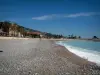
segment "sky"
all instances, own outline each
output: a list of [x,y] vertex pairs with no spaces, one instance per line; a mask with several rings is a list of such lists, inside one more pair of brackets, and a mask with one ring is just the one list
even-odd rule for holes
[[15,22],[20,25],[37,30],[43,31],[44,32],[48,32],[58,34],[62,34],[66,36],[72,34],[76,35],[77,36],[87,37],[91,37],[95,35],[99,37],[100,37],[100,0],[0,0],[0,21],[4,21],[6,20],[10,21]]

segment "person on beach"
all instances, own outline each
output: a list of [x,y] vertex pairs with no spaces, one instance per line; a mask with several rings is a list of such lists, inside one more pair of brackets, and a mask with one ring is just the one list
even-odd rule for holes
[[40,35],[40,40],[41,42],[42,35]]

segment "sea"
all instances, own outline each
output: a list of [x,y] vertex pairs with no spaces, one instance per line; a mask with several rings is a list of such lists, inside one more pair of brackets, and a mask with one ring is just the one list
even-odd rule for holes
[[100,42],[89,41],[83,40],[73,40],[69,41],[58,41],[57,44],[64,46],[71,52],[83,58],[88,59],[88,61],[91,61],[96,63],[98,63],[96,64],[100,66]]

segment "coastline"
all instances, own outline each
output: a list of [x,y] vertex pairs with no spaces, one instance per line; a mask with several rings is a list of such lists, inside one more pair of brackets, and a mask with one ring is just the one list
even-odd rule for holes
[[[61,54],[61,56],[63,56],[63,57],[72,58],[68,60],[74,61],[74,63],[78,64],[78,65],[82,65],[82,64],[84,65],[84,64],[93,64],[96,65],[96,63],[95,62],[88,61],[88,59],[83,58],[71,52],[65,47],[64,46],[57,44],[58,47],[61,48],[59,52],[56,53]],[[56,42],[58,42],[59,40],[56,40],[56,41],[52,40],[56,44]],[[60,40],[61,41],[61,40]],[[67,41],[67,40],[66,40]],[[63,51],[62,51],[63,50]],[[75,59],[76,59],[76,60]],[[75,61],[74,60],[75,60]]]
[[[87,61],[87,60],[80,57],[72,53],[67,49],[63,46],[59,45],[55,43],[58,40],[54,40],[42,39],[44,40],[36,39],[31,39],[24,41],[25,40],[20,41],[20,40],[13,41],[11,40],[5,41],[1,41],[0,44],[0,48],[4,50],[4,52],[0,53],[0,75],[9,75],[7,74],[9,71],[10,75],[17,75],[15,74],[24,75],[96,75],[94,74],[99,75],[100,73],[100,67],[95,64],[95,63]],[[7,67],[6,65],[7,63]],[[2,42],[4,43],[1,43]],[[8,71],[5,71],[6,70]]]
[[[68,61],[72,62],[72,63],[77,65],[81,67],[79,68],[82,68],[82,70],[85,70],[85,74],[87,69],[87,71],[90,72],[88,70],[92,70],[92,72],[90,71],[91,74],[94,74],[92,73],[94,69],[94,71],[97,70],[98,70],[99,75],[100,73],[99,74],[100,70],[100,65],[98,65],[94,62],[88,61],[88,59],[83,58],[69,51],[68,49],[61,45],[57,44],[57,46],[55,47],[58,47],[56,51],[57,54],[62,57],[67,58]],[[56,44],[55,42],[59,40],[54,41],[55,40],[53,40],[55,44]],[[87,74],[85,75],[88,75],[88,73]],[[61,41],[61,40],[60,39],[60,41]],[[59,50],[58,51],[58,49],[59,49]]]
[[[82,58],[71,52],[66,48],[64,46],[56,44],[55,42],[57,41],[61,41],[61,38],[60,40],[58,39],[56,40],[52,39],[54,40],[50,39],[50,40],[45,39],[45,41],[51,44],[52,46],[53,44],[53,47],[49,46],[52,47],[49,49],[53,49],[50,51],[54,51],[52,52],[56,53],[56,55],[62,59],[64,59],[64,61],[68,61],[66,63],[66,65],[63,65],[68,68],[64,70],[67,71],[68,69],[73,72],[71,73],[69,73],[69,75],[71,74],[71,75],[75,74],[73,75],[85,75],[83,74],[88,75],[100,74],[100,66],[99,66],[95,63],[87,60],[87,59]],[[56,63],[59,62],[61,61],[56,61]],[[61,63],[60,65],[62,65]],[[73,70],[72,68],[73,66]]]

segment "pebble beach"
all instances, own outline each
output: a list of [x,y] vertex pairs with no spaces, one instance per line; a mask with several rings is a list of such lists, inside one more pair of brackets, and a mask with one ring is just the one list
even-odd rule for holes
[[0,75],[100,75],[100,67],[98,66],[94,63],[80,57],[70,52],[65,47],[58,45],[55,42],[57,41],[53,40],[46,40],[34,39],[22,40],[18,39],[16,40],[14,39],[10,40],[6,40],[2,39],[4,40],[0,40],[0,50],[1,50],[4,52],[0,52]]

